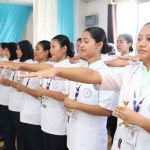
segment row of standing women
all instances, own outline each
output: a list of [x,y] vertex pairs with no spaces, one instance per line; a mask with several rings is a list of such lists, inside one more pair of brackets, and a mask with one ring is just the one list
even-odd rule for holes
[[[51,78],[55,76],[61,77],[67,79],[78,82],[93,84],[95,88],[99,91],[104,90],[120,90],[118,105],[113,114],[118,118],[117,128],[114,139],[112,149],[113,150],[121,149],[122,150],[149,150],[150,136],[150,96],[149,92],[150,88],[149,84],[150,82],[150,77],[149,73],[150,67],[150,21],[143,26],[138,35],[137,45],[137,50],[139,58],[139,61],[127,66],[122,70],[108,68],[104,69],[93,70],[86,67],[78,68],[64,68],[54,67],[50,69],[33,73],[29,75],[24,75],[21,77],[30,77],[37,76]],[[83,108],[83,103],[73,100],[75,101],[65,101],[65,105],[79,112],[84,109],[85,112],[87,109],[90,110],[88,106]],[[93,37],[85,45],[89,47],[92,42],[94,38],[91,33],[89,38]],[[96,47],[98,43],[95,41],[92,47]],[[86,31],[84,31],[82,37],[84,41],[84,35]],[[90,77],[85,79],[85,75]]]
[[[107,149],[107,132],[106,128],[107,116],[109,116],[114,107],[111,99],[113,92],[111,91],[102,91],[100,92],[95,90],[92,85],[77,83],[71,83],[68,81],[61,78],[44,79],[42,85],[44,87],[39,87],[40,83],[38,78],[24,79],[21,83],[17,83],[17,74],[19,73],[23,74],[25,72],[19,71],[14,71],[12,76],[12,80],[7,82],[14,82],[7,84],[10,91],[9,97],[5,95],[9,100],[9,109],[6,110],[10,112],[16,117],[11,117],[15,121],[15,125],[20,125],[17,131],[16,130],[17,136],[18,149],[23,149],[27,150],[34,149],[45,149],[60,150],[67,149],[67,147],[72,150],[84,148],[82,149]],[[87,36],[89,37],[90,33],[94,34],[98,37],[98,41],[106,44],[102,47],[102,43],[98,44],[95,48],[90,47],[87,52],[83,53],[81,57],[86,61],[80,61],[75,64],[71,64],[67,57],[73,57],[74,53],[70,48],[70,42],[66,36],[60,35],[53,38],[51,42],[51,49],[50,51],[53,59],[59,61],[52,66],[61,67],[75,67],[79,66],[90,67],[94,69],[100,68],[104,69],[106,68],[105,64],[101,61],[100,56],[100,49],[104,52],[107,50],[107,43],[104,30],[100,28],[89,28],[85,33],[85,38],[84,43],[88,42]],[[68,117],[64,105],[64,98],[68,95],[70,97],[65,99],[65,103],[66,107],[74,98],[77,101],[81,102],[86,106],[83,106],[83,110],[71,113]],[[29,64],[22,63],[15,63],[15,69],[18,64],[18,69],[23,70],[32,70],[36,66],[36,70],[41,69],[42,64],[36,65],[32,65],[32,61],[28,61]],[[35,59],[36,59],[38,47],[35,52]],[[43,60],[37,61],[42,62],[46,62],[46,59]],[[7,79],[3,78],[1,80],[6,82]],[[39,45],[43,45],[39,41]],[[14,88],[10,88],[11,85]],[[46,67],[51,67],[50,65]]]
[[[40,102],[36,100],[37,103],[39,103],[39,110],[37,112],[37,116],[39,116],[35,119],[32,115],[31,113],[29,117],[28,114],[24,114],[24,110],[27,109],[29,108],[27,107],[24,109],[23,96],[25,99],[25,96],[30,103],[30,99],[33,99],[33,103],[36,96],[37,98],[36,87],[38,84],[38,80],[34,79],[29,82],[29,80],[25,81],[20,81],[17,77],[18,73],[22,73],[20,71],[2,70],[1,73],[1,93],[0,91],[1,97],[1,108],[0,110],[4,112],[1,113],[2,135],[4,139],[5,146],[7,150],[14,150],[16,149],[15,142],[17,136],[17,148],[18,150],[27,149],[43,149],[43,141],[41,137],[42,133],[41,132],[39,117],[40,119],[40,106]],[[17,44],[13,43],[8,43],[4,50],[4,54],[6,50],[8,54],[9,55],[4,55],[7,56],[9,60],[14,60],[14,62],[23,62],[30,63],[44,62],[48,61],[49,58],[50,42],[46,41],[41,41],[37,44],[36,49],[34,52],[34,57],[35,61],[33,62],[33,50],[32,46],[30,42],[25,40],[18,43]],[[27,94],[21,92],[21,85],[25,87],[26,93]],[[22,106],[22,111],[20,111],[21,107],[19,106]],[[11,75],[7,76],[8,72]],[[32,105],[31,107],[29,106],[32,110]],[[35,105],[38,105],[38,104],[35,103]],[[17,60],[15,59],[18,58]]]
[[[33,64],[33,62],[29,61],[25,63],[1,63],[1,66],[6,66],[12,69],[21,70],[12,72],[9,81],[3,77],[1,80],[2,84],[9,86],[10,96],[5,95],[9,100],[10,106],[12,113],[6,108],[9,113],[13,115],[10,117],[14,120],[14,124],[18,126],[20,124],[19,130],[17,130],[17,138],[20,142],[18,140],[18,149],[31,150],[29,149],[49,150],[47,149],[56,150],[66,150],[67,146],[71,150],[96,150],[100,149],[105,150],[107,149],[107,132],[106,128],[107,116],[110,116],[112,112],[117,105],[118,99],[113,99],[114,91],[99,90],[97,85],[94,88],[93,84],[80,83],[81,81],[93,83],[100,83],[100,77],[96,75],[95,82],[94,79],[95,76],[89,76],[85,77],[81,68],[69,69],[64,69],[64,67],[76,67],[89,68],[96,71],[104,72],[109,69],[102,60],[100,53],[105,53],[108,48],[107,45],[107,41],[105,33],[103,29],[98,27],[92,27],[85,30],[82,35],[82,40],[80,58],[84,60],[72,65],[67,57],[73,57],[74,54],[70,47],[70,41],[65,35],[59,35],[53,38],[51,42],[51,56],[57,63],[51,61],[46,64]],[[50,70],[32,74],[33,73],[23,72],[26,70],[34,71],[51,68],[50,72],[52,72],[61,77],[52,77],[49,79],[38,79],[37,77],[31,78],[26,78],[20,83],[16,82],[18,72],[19,74],[29,74],[21,76],[37,76],[45,74],[49,73]],[[37,62],[44,62],[48,61],[48,55],[49,49],[45,49],[42,42],[38,42],[34,55],[36,60],[37,55],[42,56],[47,56]],[[125,149],[126,146],[122,148],[122,140],[117,148],[118,149]],[[73,82],[63,79],[65,78],[74,80],[79,82]],[[41,50],[43,55],[36,52]],[[84,78],[80,80],[80,76],[84,76]],[[113,90],[113,83],[112,86],[109,90]],[[92,75],[87,70],[87,74]],[[124,140],[124,136],[119,139]],[[20,118],[17,116],[20,112]],[[111,72],[115,72],[112,68]],[[77,71],[81,69],[81,73]],[[131,150],[130,146],[127,147]],[[42,50],[39,47],[41,46]],[[42,85],[42,87],[38,87]]]

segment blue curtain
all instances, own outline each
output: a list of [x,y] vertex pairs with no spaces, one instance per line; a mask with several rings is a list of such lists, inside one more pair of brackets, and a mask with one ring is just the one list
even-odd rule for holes
[[29,18],[32,11],[32,7],[28,6],[14,5],[0,4],[0,42],[17,42],[21,40],[23,35]]
[[74,0],[57,0],[57,3],[58,7],[57,5],[58,15],[58,34],[64,34],[68,36],[71,41],[73,41],[74,37]]

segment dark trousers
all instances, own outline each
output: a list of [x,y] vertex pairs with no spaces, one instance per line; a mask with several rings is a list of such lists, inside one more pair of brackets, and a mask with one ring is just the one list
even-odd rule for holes
[[23,130],[25,131],[24,136],[24,142],[25,150],[44,150],[44,143],[42,134],[41,127],[39,125],[35,125],[23,123]]
[[50,134],[43,132],[44,142],[45,150],[68,150],[67,145],[67,136],[65,135],[63,136]]
[[20,121],[20,113],[18,112],[10,111],[11,116],[12,120],[13,127],[13,131],[17,140],[17,150],[27,150],[25,149],[24,148],[24,143],[23,138],[24,132],[22,123]]
[[0,105],[0,117],[1,133],[4,140],[4,145],[5,143],[6,150],[16,150],[15,145],[15,133],[13,129],[13,124],[10,111],[8,110],[8,106],[6,106]]
[[116,131],[117,125],[117,118],[113,116],[109,116],[111,117],[108,117],[107,122],[107,128],[110,133],[111,139],[112,139],[112,143],[113,143],[114,135]]
[[0,105],[0,137],[2,137],[2,129],[3,125],[2,120],[3,122],[2,116],[3,118],[2,111],[2,105]]

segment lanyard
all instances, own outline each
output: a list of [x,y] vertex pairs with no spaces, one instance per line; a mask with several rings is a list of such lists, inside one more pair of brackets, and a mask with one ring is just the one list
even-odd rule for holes
[[27,80],[26,86],[27,88],[30,80],[30,78]]
[[[79,94],[80,88],[82,84],[81,83],[78,87],[77,85],[76,87],[75,100],[76,102]],[[78,83],[76,84],[78,85]]]
[[12,79],[12,83],[14,81],[15,77],[15,76],[17,72],[15,71],[13,76]]
[[52,78],[47,82],[46,89],[49,90],[51,84]]
[[135,112],[139,112],[142,104],[145,98],[145,97],[141,100],[140,101],[137,105],[136,97],[136,93],[134,91],[134,96],[133,107]]

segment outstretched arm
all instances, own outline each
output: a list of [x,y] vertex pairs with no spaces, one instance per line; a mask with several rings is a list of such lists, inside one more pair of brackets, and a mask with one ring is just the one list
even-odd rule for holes
[[34,72],[42,70],[48,69],[52,67],[52,65],[44,63],[42,63],[38,64],[40,63],[36,64],[38,63],[34,64],[21,62],[6,62],[4,63],[0,63],[0,67],[1,67],[13,70],[27,71],[32,72],[30,71]]
[[100,84],[101,82],[101,77],[99,73],[98,72],[88,68],[65,68],[59,67],[61,68],[56,67],[52,67],[51,69],[40,71],[33,73],[31,73],[27,75],[21,75],[18,77],[35,77],[37,76],[43,78],[48,78],[56,76],[70,80],[78,82],[80,82],[92,84]]
[[23,63],[19,65],[21,66],[19,67],[21,70],[34,72],[42,70],[48,69],[52,67],[52,65],[44,63],[42,63],[38,64],[40,63],[36,64]]
[[129,61],[125,59],[117,58],[118,59],[108,60],[110,61],[105,61],[105,63],[107,66],[114,67],[123,67],[127,65],[129,65]]
[[137,55],[133,56],[122,56],[121,58],[121,56],[115,59],[111,60],[105,61],[105,64],[111,67],[124,67],[130,64],[134,64],[135,62],[139,61],[139,56]]
[[56,76],[63,77],[61,78],[66,78],[66,79],[78,82],[88,83],[95,84],[101,83],[101,79],[100,74],[96,71],[92,70],[88,68],[56,68]]

